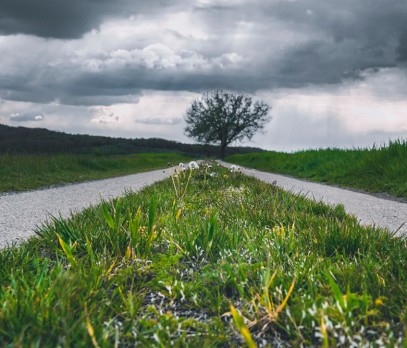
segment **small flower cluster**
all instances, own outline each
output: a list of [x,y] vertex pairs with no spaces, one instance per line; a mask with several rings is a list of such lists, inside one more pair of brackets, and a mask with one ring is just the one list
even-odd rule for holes
[[183,164],[185,163],[180,162],[182,163],[179,163],[178,167],[179,171],[185,171],[186,169],[185,165]]
[[199,169],[199,166],[197,162],[196,161],[192,161],[188,163],[190,164],[185,165],[183,162],[179,163],[178,167],[180,171],[184,171],[189,168],[189,169],[193,170],[195,169]]
[[199,169],[199,166],[197,162],[195,161],[191,161],[188,166],[190,167],[188,168],[192,170],[196,169]]
[[218,173],[216,172],[209,171],[212,169],[212,165],[209,163],[205,163],[207,162],[203,163],[203,167],[205,168],[205,175],[209,175],[210,177],[214,177],[218,176]]
[[230,170],[232,173],[237,172],[241,173],[239,172],[241,172],[241,168],[240,167],[235,165],[231,165]]

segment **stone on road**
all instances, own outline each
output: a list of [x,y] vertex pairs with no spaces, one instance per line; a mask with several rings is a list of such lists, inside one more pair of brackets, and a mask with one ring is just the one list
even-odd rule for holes
[[52,216],[60,216],[67,217],[74,213],[95,204],[99,203],[102,199],[107,200],[121,195],[129,190],[135,191],[153,183],[168,177],[168,170],[158,170],[149,172],[102,180],[70,185],[48,189],[17,193],[0,195],[0,248],[4,247],[11,243],[18,242],[25,240],[34,235],[34,230]]

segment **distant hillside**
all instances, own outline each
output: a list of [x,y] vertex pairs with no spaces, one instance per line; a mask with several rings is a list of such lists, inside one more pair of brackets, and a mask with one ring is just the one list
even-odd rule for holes
[[[142,138],[130,139],[87,135],[71,134],[39,128],[13,127],[0,124],[0,153],[24,153],[28,154],[41,153],[79,153],[83,154],[88,153],[105,155],[112,154],[122,155],[126,154],[148,152],[177,152],[197,156],[218,156],[219,150],[218,146],[191,144],[185,144],[178,142],[155,138],[146,139]],[[262,151],[262,149],[250,147],[230,147],[227,151],[227,155]]]

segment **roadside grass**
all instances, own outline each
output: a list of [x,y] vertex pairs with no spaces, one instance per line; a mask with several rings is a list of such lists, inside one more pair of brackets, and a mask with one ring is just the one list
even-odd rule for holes
[[407,342],[407,242],[405,238],[391,236],[387,230],[360,226],[355,218],[345,214],[343,206],[330,206],[288,193],[274,186],[212,164],[193,171],[175,173],[168,179],[135,193],[129,192],[122,198],[103,202],[65,220],[57,217],[37,230],[38,236],[21,245],[0,250],[0,346],[149,347],[227,347],[254,346],[391,347],[403,347]]
[[144,153],[133,155],[116,155],[106,156],[65,154],[53,155],[32,155],[6,154],[0,155],[0,192],[17,191],[22,191],[70,183],[101,179],[147,171],[155,169],[166,168],[169,162],[174,163],[184,162],[190,160],[190,157],[174,153]]
[[332,149],[309,150],[292,153],[266,152],[229,156],[226,161],[256,169],[289,175],[314,181],[327,183],[374,193],[387,193],[393,196],[407,198],[407,140],[397,140],[391,142],[386,146],[367,149],[354,149],[350,150]]

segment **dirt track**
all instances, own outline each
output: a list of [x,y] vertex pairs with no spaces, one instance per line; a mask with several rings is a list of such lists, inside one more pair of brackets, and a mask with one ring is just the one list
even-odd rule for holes
[[136,191],[155,182],[168,177],[168,170],[159,170],[155,171],[108,179],[83,183],[48,189],[11,194],[0,195],[0,248],[5,246],[10,243],[17,242],[27,239],[34,234],[34,229],[52,215],[57,216],[61,215],[65,217],[97,203],[102,199],[107,199],[121,195],[127,190],[131,190]]

